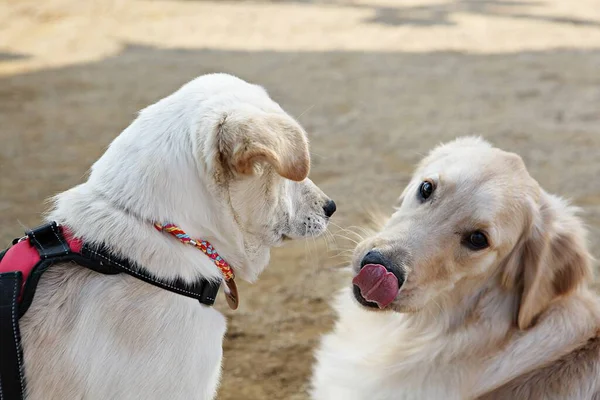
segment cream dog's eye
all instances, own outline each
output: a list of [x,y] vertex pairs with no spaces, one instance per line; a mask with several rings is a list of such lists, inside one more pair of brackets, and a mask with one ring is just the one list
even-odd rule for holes
[[473,250],[481,250],[490,246],[487,238],[485,234],[481,231],[474,231],[466,236],[465,241],[466,246]]
[[420,186],[419,189],[419,193],[422,199],[425,200],[429,198],[433,193],[435,189],[435,187],[432,182],[428,181],[423,181]]

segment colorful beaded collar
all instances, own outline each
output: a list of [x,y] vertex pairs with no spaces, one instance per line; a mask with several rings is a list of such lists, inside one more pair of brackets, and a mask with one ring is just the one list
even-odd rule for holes
[[235,310],[239,304],[239,298],[237,288],[234,280],[235,276],[232,268],[229,263],[224,260],[210,243],[205,240],[195,239],[191,238],[188,234],[179,227],[171,223],[164,224],[154,223],[154,227],[159,231],[169,233],[182,243],[191,245],[198,249],[208,256],[219,269],[224,277],[225,285],[225,292],[228,305]]

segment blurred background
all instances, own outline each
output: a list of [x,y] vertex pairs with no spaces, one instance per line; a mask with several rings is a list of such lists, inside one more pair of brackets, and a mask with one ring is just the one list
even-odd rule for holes
[[560,194],[582,207],[595,257],[600,256],[600,0],[404,0],[324,1],[80,0],[0,0],[0,242],[3,248],[27,226],[38,225],[48,197],[83,181],[88,169],[115,136],[134,119],[137,111],[176,90],[180,85],[201,74],[224,71],[265,86],[273,97],[308,130],[312,144],[312,179],[339,204],[331,229],[337,240],[297,242],[274,251],[270,267],[256,285],[241,285],[241,309],[232,313],[221,303],[230,321],[225,347],[224,375],[218,399],[307,399],[304,393],[318,336],[330,328],[333,316],[328,304],[334,291],[348,282],[338,273],[344,259],[336,254],[351,247],[353,242],[360,234],[372,207],[389,215],[415,164],[432,146],[460,135],[480,134],[502,148],[520,153],[532,174],[548,191]]

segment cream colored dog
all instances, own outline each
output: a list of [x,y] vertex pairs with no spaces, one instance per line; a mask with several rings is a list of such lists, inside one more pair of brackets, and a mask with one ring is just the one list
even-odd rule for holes
[[[144,109],[135,121],[116,138],[105,153],[93,166],[88,181],[57,196],[55,207],[48,217],[68,227],[85,241],[104,244],[116,255],[132,260],[157,277],[169,280],[221,279],[220,272],[209,258],[198,250],[156,230],[151,222],[174,222],[193,237],[209,240],[242,280],[254,281],[269,262],[269,248],[280,245],[285,239],[317,236],[325,231],[328,219],[335,209],[334,203],[307,178],[309,171],[309,148],[304,130],[270,98],[263,88],[223,73],[196,78],[171,95]],[[221,313],[194,300],[158,288],[127,275],[102,275],[72,264],[53,267],[43,275],[31,307],[21,320],[28,400],[111,399],[212,399],[219,382],[225,319]]]
[[437,148],[419,165],[412,180],[402,195],[397,210],[378,233],[360,243],[355,251],[353,289],[344,291],[336,305],[339,317],[333,332],[325,336],[317,353],[317,363],[314,370],[312,398],[321,400],[480,399],[600,399],[600,302],[587,286],[591,279],[590,256],[586,247],[585,230],[574,209],[563,200],[544,191],[528,173],[520,157],[492,147],[481,139],[463,138]]

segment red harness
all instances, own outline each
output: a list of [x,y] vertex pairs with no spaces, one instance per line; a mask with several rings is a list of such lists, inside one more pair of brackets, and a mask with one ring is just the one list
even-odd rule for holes
[[0,253],[0,400],[23,400],[25,391],[25,385],[22,348],[18,320],[25,314],[32,302],[39,280],[43,273],[53,265],[59,263],[72,262],[100,273],[113,275],[124,273],[171,292],[195,299],[207,306],[213,306],[221,281],[210,281],[203,278],[191,283],[182,280],[168,281],[157,278],[130,260],[118,258],[103,245],[87,243],[76,237],[66,228],[58,226],[55,221],[26,232],[26,236],[14,240],[12,247]]
[[[17,239],[15,244],[5,251],[4,255],[0,258],[0,274],[19,271],[22,273],[22,285],[18,297],[20,303],[23,298],[23,293],[25,285],[32,271],[42,260],[39,252],[30,242],[36,239],[25,235],[23,238]],[[64,237],[68,250],[65,250],[65,255],[72,253],[80,254],[84,243],[79,239],[73,237],[72,233],[67,228],[55,227],[53,226],[49,229],[55,230],[58,235],[60,231]]]

